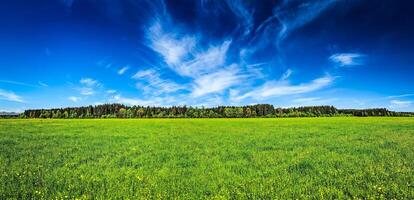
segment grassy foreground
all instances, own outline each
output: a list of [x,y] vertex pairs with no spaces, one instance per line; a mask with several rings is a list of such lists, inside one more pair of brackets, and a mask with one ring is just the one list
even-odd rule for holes
[[298,118],[296,119],[158,119],[56,120],[0,120],[0,199],[17,198],[21,199],[38,198],[90,199],[129,198],[133,199],[162,198],[196,199],[203,198],[225,199],[232,198],[277,198],[281,199],[294,198],[379,198],[414,199],[414,118]]

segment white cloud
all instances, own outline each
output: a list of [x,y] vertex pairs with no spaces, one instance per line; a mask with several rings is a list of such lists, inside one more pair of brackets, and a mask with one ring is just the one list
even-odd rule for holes
[[287,69],[285,73],[282,75],[281,80],[286,80],[290,77],[293,72],[291,69]]
[[304,98],[294,99],[293,102],[300,103],[304,103],[318,101],[322,98],[316,97],[307,97],[309,98]]
[[319,97],[308,97],[304,98],[300,98],[292,100],[292,102],[296,105],[293,105],[290,107],[306,106],[325,105],[332,104],[332,102],[339,100],[335,98],[333,98],[323,99]]
[[390,101],[390,105],[389,107],[393,109],[404,108],[405,108],[409,107],[412,103],[411,101],[406,101],[396,100],[392,100]]
[[273,17],[277,18],[279,23],[281,23],[281,27],[278,35],[277,42],[279,43],[283,40],[293,31],[299,28],[312,21],[316,18],[322,13],[326,10],[330,8],[335,3],[339,1],[335,0],[319,0],[317,1],[313,1],[310,3],[305,3],[297,4],[297,1],[282,1],[282,5],[274,9],[274,15]]
[[202,102],[195,103],[194,106],[199,107],[216,107],[222,105],[223,105],[224,101],[222,97],[223,96],[217,95],[211,95],[213,96],[209,96],[202,99]]
[[128,66],[124,66],[126,67],[121,67],[123,68],[119,69],[118,73],[119,75],[123,75],[129,68]]
[[[162,79],[159,73],[154,69],[139,71],[132,77],[137,80],[137,87],[145,92],[159,94],[165,92],[167,93],[189,88],[192,97],[199,97],[207,94],[220,92],[240,82],[241,76],[237,73],[241,70],[236,64],[226,68],[226,56],[232,42],[231,40],[226,40],[221,43],[204,47],[204,45],[198,44],[198,40],[196,36],[184,35],[180,35],[178,31],[173,28],[168,28],[169,32],[165,32],[164,25],[160,21],[156,21],[149,29],[147,36],[150,42],[148,46],[161,55],[168,67],[181,76],[191,78],[191,88],[186,85],[178,84],[174,82]],[[241,5],[233,5],[234,12],[246,12],[242,10],[236,10],[242,8]]]
[[[147,41],[147,46],[160,55],[167,66],[186,80],[190,80],[190,83],[183,85],[162,79],[158,71],[154,68],[137,72],[132,78],[137,80],[136,87],[147,93],[159,95],[156,91],[173,92],[182,89],[191,91],[188,97],[196,99],[201,96],[205,99],[216,94],[222,94],[230,88],[234,90],[232,96],[240,100],[248,98],[260,99],[277,96],[305,93],[318,90],[331,84],[334,78],[328,76],[320,78],[304,84],[292,85],[288,81],[293,72],[290,68],[278,80],[265,82],[265,84],[239,96],[234,91],[246,91],[241,87],[246,86],[251,87],[252,81],[265,77],[261,70],[257,68],[263,65],[268,65],[269,62],[251,62],[257,64],[249,65],[251,60],[249,56],[257,47],[256,40],[252,39],[247,47],[240,47],[240,64],[228,67],[229,63],[227,54],[232,44],[232,38],[228,38],[220,43],[201,43],[202,39],[200,35],[183,32],[179,25],[173,24],[167,15],[162,18],[156,18],[146,33]],[[268,24],[261,24],[262,29],[276,29],[270,34],[260,30],[256,33],[264,35],[256,37],[258,42],[265,36],[274,39],[277,35],[276,43],[280,42],[293,30],[316,18],[321,13],[332,5],[335,0],[321,0],[314,3],[298,5],[284,1],[282,6],[274,9],[274,15],[272,20],[266,20]],[[239,19],[241,26],[245,26],[244,33],[248,34],[253,27],[254,22],[252,13],[239,2],[227,1],[227,7]],[[294,9],[295,16],[288,14]],[[263,42],[269,45],[270,39]],[[236,84],[244,84],[240,87]]]
[[194,88],[192,92],[192,96],[197,97],[202,96],[207,94],[220,92],[236,84],[240,83],[242,79],[244,76],[239,75],[238,72],[237,65],[233,64],[226,69],[220,70],[216,72],[204,75],[199,77],[194,80]]
[[150,47],[155,51],[160,54],[168,65],[173,66],[181,63],[182,59],[193,50],[194,46],[195,48],[196,41],[194,37],[184,36],[180,36],[176,34],[172,33],[165,33],[161,24],[158,20],[150,27],[147,36],[150,41]]
[[[306,1],[288,0],[284,0],[277,3],[273,10],[273,15],[264,20],[259,24],[255,25],[254,33],[249,39],[249,46],[242,56],[248,58],[255,59],[254,55],[258,50],[262,50],[270,44],[275,44],[278,51],[284,52],[284,50],[281,46],[281,44],[291,33],[316,19],[325,11],[333,7],[336,3],[341,1],[335,0],[320,0]],[[275,55],[275,57],[279,57],[280,60],[284,60],[279,55]]]
[[35,85],[27,83],[15,81],[7,80],[0,80],[0,83],[4,83],[16,85],[31,87],[40,87],[37,85]]
[[91,95],[95,94],[95,92],[93,88],[84,87],[79,89],[80,93],[80,94],[85,95]]
[[200,47],[196,36],[180,35],[178,31],[172,30],[169,32],[164,31],[161,22],[157,21],[148,29],[147,35],[149,42],[148,46],[161,55],[168,67],[180,75],[194,78],[203,74],[209,73],[225,65],[226,55],[231,43],[231,40],[227,40],[218,45],[211,45],[206,49]]
[[14,102],[25,103],[25,102],[22,97],[17,95],[13,92],[0,89],[0,99]]
[[400,95],[388,96],[388,98],[396,98],[407,97],[414,96],[414,94],[404,94]]
[[136,74],[132,76],[132,78],[137,80],[147,77],[152,76],[154,73],[158,73],[153,69],[149,69],[145,70],[141,70],[136,73]]
[[48,85],[47,84],[40,81],[38,83],[39,85],[44,87],[48,87]]
[[158,97],[151,98],[150,100],[147,100],[135,98],[130,98],[124,97],[120,95],[116,95],[112,97],[111,97],[110,101],[113,102],[129,105],[133,105],[150,106],[166,106],[173,105],[176,100],[172,97],[166,97],[162,98]]
[[116,90],[107,90],[106,93],[111,94],[113,94],[117,92]]
[[157,94],[174,92],[183,89],[185,89],[185,87],[172,81],[164,79],[161,78],[161,76],[156,70],[152,69],[148,69],[146,70],[142,70],[137,72],[132,78],[138,81],[137,86],[137,88],[149,93]]
[[310,92],[318,90],[328,86],[334,82],[334,78],[329,76],[325,76],[314,80],[310,82],[297,85],[292,85],[286,81],[268,81],[263,85],[243,95],[233,98],[236,100],[241,100],[247,98],[259,99],[263,99],[271,97],[275,97],[287,95],[297,94],[301,94]]
[[221,45],[217,46],[212,46],[205,51],[196,53],[194,56],[194,59],[187,61],[181,65],[177,66],[175,69],[178,73],[182,75],[191,77],[195,77],[211,72],[224,65],[226,60],[226,55],[230,45],[232,41],[224,41]]
[[339,54],[334,54],[329,57],[330,60],[338,66],[342,67],[346,66],[350,66],[363,65],[365,61],[364,59],[365,55],[356,53],[337,53]]
[[245,30],[244,34],[246,35],[250,33],[251,29],[252,29],[254,24],[253,23],[254,19],[253,18],[253,12],[249,11],[243,4],[243,1],[240,1],[228,0],[226,1],[225,1],[230,9],[237,18],[241,19],[242,24],[243,22],[243,27]]
[[82,78],[80,81],[80,83],[89,87],[98,86],[100,86],[100,83],[96,80],[89,78]]
[[150,103],[151,102],[140,100],[141,99],[125,98],[120,95],[116,95],[112,97],[111,101],[114,101],[118,103],[130,105],[146,105]]
[[78,88],[79,91],[81,95],[85,95],[89,96],[90,95],[94,95],[96,93],[95,89],[98,89],[102,87],[102,85],[96,80],[89,78],[82,78],[80,81],[80,83],[85,87]]
[[82,99],[79,97],[72,96],[68,97],[68,101],[69,100],[73,102],[78,102]]
[[16,108],[12,109],[6,108],[1,108],[0,106],[0,112],[6,112],[21,113],[25,111],[25,109],[23,108]]

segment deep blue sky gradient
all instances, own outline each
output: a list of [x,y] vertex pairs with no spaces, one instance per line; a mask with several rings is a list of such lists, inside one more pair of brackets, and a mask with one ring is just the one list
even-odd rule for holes
[[400,111],[414,111],[414,22],[413,1],[371,0],[337,0],[221,1],[205,0],[195,1],[181,0],[167,1],[147,0],[7,0],[0,3],[0,111],[21,111],[25,109],[74,106],[117,102],[132,105],[191,105],[196,106],[241,105],[260,103],[268,103],[282,107],[312,105],[332,105],[342,108],[358,108],[383,107]]

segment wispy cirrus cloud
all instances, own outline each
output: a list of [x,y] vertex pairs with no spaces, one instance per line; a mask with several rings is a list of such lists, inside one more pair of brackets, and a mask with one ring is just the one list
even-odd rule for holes
[[[217,45],[209,45],[205,48],[199,44],[196,36],[185,35],[178,39],[176,32],[165,32],[160,21],[156,21],[149,29],[147,34],[149,39],[149,47],[161,55],[169,68],[176,72],[180,76],[192,78],[192,88],[187,88],[192,90],[190,94],[194,97],[204,96],[203,95],[222,91],[233,85],[239,81],[240,76],[235,74],[238,70],[236,65],[226,68],[226,59],[227,53],[231,44],[231,40],[227,40]],[[139,72],[133,77],[134,79],[145,78],[149,86],[137,85],[141,88],[145,88],[155,86],[162,91],[172,92],[186,87],[162,80],[154,69]]]
[[302,98],[294,99],[293,102],[298,103],[302,103],[313,102],[318,101],[322,98],[318,97],[305,97],[307,98]]
[[40,81],[39,80],[37,84],[32,84],[23,82],[7,80],[0,80],[0,83],[12,84],[13,85],[23,86],[36,88],[43,87],[47,87],[50,86],[45,83]]
[[[324,88],[332,84],[334,77],[327,76],[304,83],[295,85],[290,83],[289,80],[293,72],[290,68],[283,66],[286,70],[279,80],[266,80],[266,75],[262,71],[262,66],[271,67],[273,60],[254,62],[253,53],[262,46],[272,42],[271,37],[277,45],[282,41],[293,31],[313,20],[334,4],[335,0],[304,1],[300,3],[293,1],[284,1],[273,9],[273,15],[260,24],[255,25],[253,9],[246,7],[245,2],[233,1],[229,0],[221,3],[211,2],[218,8],[229,11],[236,17],[239,24],[238,30],[243,30],[242,34],[230,35],[226,38],[221,40],[204,40],[202,31],[188,31],[170,16],[164,5],[162,13],[159,11],[148,25],[145,33],[146,41],[143,43],[162,59],[162,63],[149,63],[147,69],[138,71],[132,78],[137,81],[135,86],[153,99],[157,98],[162,94],[176,95],[178,91],[197,102],[199,98],[208,98],[219,95],[222,101],[228,90],[233,90],[232,98],[241,100],[249,98],[254,99],[263,99],[280,96],[307,93]],[[168,77],[177,76],[185,80],[185,83],[179,83],[163,78],[161,72],[165,66],[176,73]],[[141,99],[125,98],[119,96],[115,99],[131,103],[145,102]],[[233,50],[238,47],[240,54],[240,60],[234,60],[234,56],[230,58],[228,54]],[[242,45],[239,41],[251,37],[250,43]],[[258,79],[264,80],[264,84],[254,87],[251,85],[256,85]],[[243,87],[247,85],[250,91]],[[156,5],[157,9],[162,8]],[[238,91],[237,95],[233,92]],[[252,32],[254,35],[249,36]]]
[[334,54],[329,57],[330,61],[334,63],[335,65],[340,67],[351,66],[356,66],[365,64],[365,59],[366,55],[357,53],[336,53],[338,54]]
[[331,104],[339,99],[335,98],[330,98],[312,97],[307,97],[303,98],[298,98],[291,101],[295,104],[290,106],[293,106],[291,107],[306,106],[325,105],[333,105]]
[[82,78],[80,81],[80,83],[89,87],[98,86],[101,84],[96,80],[89,78]]
[[[59,5],[55,8],[61,11],[70,10],[66,17],[84,19],[91,17],[85,6],[93,10],[94,19],[86,29],[75,33],[80,38],[88,38],[90,33],[102,31],[99,27],[104,22],[109,30],[119,30],[109,33],[120,40],[107,40],[107,34],[97,38],[95,47],[86,51],[78,52],[57,50],[55,46],[45,43],[38,46],[39,56],[66,57],[78,57],[83,62],[67,61],[61,65],[63,74],[45,77],[44,82],[39,81],[37,66],[44,65],[44,71],[50,71],[59,60],[49,60],[55,62],[28,62],[18,67],[13,61],[14,57],[6,58],[10,66],[3,66],[2,78],[13,77],[24,82],[9,81],[5,82],[0,80],[0,87],[28,97],[37,92],[43,97],[59,88],[59,82],[75,81],[67,86],[75,93],[64,96],[67,101],[69,96],[82,98],[82,103],[98,101],[105,102],[112,96],[121,95],[114,99],[130,103],[156,103],[169,97],[184,99],[192,105],[214,104],[218,102],[232,105],[231,98],[241,99],[245,105],[254,102],[283,104],[292,102],[298,104],[313,102],[320,102],[330,96],[314,97],[325,92],[313,92],[325,89],[334,83],[336,79],[321,83],[317,81],[326,71],[338,74],[345,72],[341,70],[333,71],[327,64],[342,69],[371,62],[387,64],[393,63],[401,71],[407,72],[398,60],[362,54],[358,49],[382,48],[388,45],[371,45],[377,41],[388,42],[404,40],[389,40],[401,34],[406,36],[406,30],[397,30],[398,34],[387,34],[386,40],[381,40],[383,34],[393,29],[375,29],[376,25],[372,22],[391,21],[375,13],[370,13],[369,4],[356,1],[326,0],[301,0],[251,1],[227,0],[218,1],[204,0],[188,2],[183,6],[164,0],[124,1],[102,0],[55,0]],[[94,70],[95,78],[104,77],[101,83],[91,78],[73,79],[83,68],[88,63],[95,63],[101,70]],[[354,3],[359,11],[366,11],[367,17],[360,21],[346,17],[354,12]],[[410,99],[404,94],[382,98],[382,105],[390,105],[390,100],[405,101]],[[355,89],[355,84],[350,84],[345,76],[341,81],[341,89]],[[34,14],[42,11],[46,3],[37,3],[30,6]],[[396,83],[400,91],[411,92],[406,81]],[[371,39],[359,44],[354,38],[366,38],[361,34],[369,34]],[[374,87],[381,87],[384,83],[380,83],[375,86],[364,85],[358,88],[368,91]],[[390,88],[385,87],[375,91],[390,95]],[[21,70],[34,73],[26,77],[18,76]],[[404,49],[389,49],[397,54],[404,54]],[[73,46],[82,46],[82,40],[75,40]],[[104,73],[110,72],[115,78],[110,80]],[[332,25],[337,22],[340,29],[331,29]],[[361,31],[352,32],[352,27],[359,27]],[[372,24],[374,28],[360,26],[364,24]],[[49,12],[51,17],[60,12]],[[102,44],[108,48],[98,49]],[[400,73],[393,73],[397,76],[405,76]],[[363,70],[370,70],[372,66],[368,66]],[[347,48],[352,46],[357,52]],[[131,68],[120,64],[130,64]],[[20,88],[19,85],[33,88]],[[326,51],[336,53],[327,55]],[[61,21],[65,27],[67,21]],[[405,55],[400,55],[402,61]],[[376,77],[365,76],[371,79]]]
[[43,87],[49,87],[49,85],[43,82],[39,81],[38,80],[38,84]]
[[39,87],[39,85],[32,84],[23,82],[8,80],[0,80],[0,83],[4,83],[9,84],[22,86],[33,87]]
[[332,84],[334,80],[334,78],[330,76],[326,76],[314,80],[308,83],[304,83],[297,85],[293,85],[286,81],[267,81],[261,86],[251,91],[237,97],[233,97],[234,100],[239,101],[247,98],[260,99],[264,99],[272,97],[276,97],[288,95],[308,93],[314,91],[319,90],[328,86]]
[[137,85],[136,85],[138,89],[142,89],[145,92],[155,94],[167,93],[174,92],[178,90],[184,89],[185,87],[170,80],[164,79],[162,79],[160,74],[154,69],[146,69],[148,70],[143,70],[139,71],[134,75],[131,77],[137,81],[138,81]]
[[393,100],[391,100],[390,103],[389,107],[392,109],[396,109],[405,108],[409,107],[412,103],[411,101]]
[[333,6],[339,0],[316,0],[298,1],[292,0],[294,1],[282,1],[282,3],[274,9],[274,18],[275,16],[280,23],[282,25],[278,34],[277,41],[279,44],[283,40],[293,31],[312,21],[316,18],[323,12]]
[[206,51],[197,52],[192,59],[187,60],[187,61],[182,63],[177,69],[179,73],[186,76],[195,77],[212,72],[224,66],[225,65],[227,52],[232,41],[224,41],[221,45],[209,47]]
[[106,93],[111,94],[113,94],[117,92],[116,90],[106,90]]
[[281,78],[281,80],[286,80],[292,75],[293,71],[291,69],[287,69],[283,74]]
[[116,95],[112,97],[110,101],[113,101],[119,103],[130,105],[147,105],[151,102],[147,101],[144,101],[139,99],[129,98],[122,97],[121,95]]
[[239,69],[238,71],[237,65],[233,64],[227,68],[217,71],[216,72],[207,74],[199,77],[194,80],[192,95],[193,97],[197,97],[202,96],[207,94],[221,92],[226,89],[241,82],[242,80],[245,76],[239,74]]
[[204,48],[199,45],[197,37],[186,34],[180,34],[179,31],[173,30],[169,32],[164,31],[163,25],[160,21],[156,21],[149,29],[147,36],[149,40],[148,46],[161,55],[168,67],[175,71],[178,75],[190,77],[194,77],[214,71],[214,70],[224,66],[227,52],[231,43],[231,40],[227,40],[217,45],[209,45],[208,48]]
[[225,1],[225,2],[230,9],[233,14],[241,21],[243,29],[244,29],[244,35],[246,35],[250,33],[253,28],[254,24],[253,12],[251,11],[244,5],[245,1],[229,0]]
[[128,105],[132,105],[151,106],[164,106],[177,105],[177,102],[175,98],[173,97],[154,97],[149,99],[133,98],[125,97],[121,95],[118,95],[120,94],[112,96],[109,100],[109,102],[114,102]]
[[196,41],[195,37],[185,36],[180,35],[175,32],[165,32],[162,25],[160,21],[155,21],[147,33],[147,37],[150,41],[149,46],[151,48],[156,52],[160,54],[168,65],[174,68],[175,66],[179,65],[186,56],[193,51],[194,47],[195,47]]
[[68,97],[68,100],[76,103],[77,102],[78,102],[82,99],[79,97],[72,96]]
[[412,93],[408,94],[404,94],[398,95],[388,96],[388,98],[392,98],[390,99],[395,98],[407,97],[414,96],[414,94],[410,94]]
[[313,21],[321,15],[325,11],[329,9],[335,5],[339,0],[306,0],[302,1],[298,0],[292,0],[290,1],[282,1],[273,8],[273,15],[269,17],[265,20],[258,24],[254,32],[255,34],[251,41],[254,45],[250,51],[253,52],[267,45],[272,42],[269,38],[276,38],[273,41],[280,50],[280,46],[283,41],[293,32],[303,26]]
[[125,67],[120,68],[117,73],[120,75],[122,75],[131,67],[127,66],[123,66]]
[[0,99],[3,100],[14,102],[23,103],[27,102],[21,97],[22,96],[17,95],[13,92],[12,91],[8,91],[1,89],[0,90]]
[[4,108],[0,107],[0,112],[7,112],[20,113],[24,112],[25,109],[23,108],[16,108],[12,109],[8,108]]
[[81,95],[85,95],[87,96],[95,94],[95,90],[93,88],[83,87],[78,89],[80,90],[79,91]]
[[81,95],[89,96],[92,95],[96,94],[96,93],[95,89],[98,88],[102,87],[102,84],[98,81],[94,79],[90,78],[83,78],[79,81],[82,86],[83,84],[83,87],[78,88],[79,91]]

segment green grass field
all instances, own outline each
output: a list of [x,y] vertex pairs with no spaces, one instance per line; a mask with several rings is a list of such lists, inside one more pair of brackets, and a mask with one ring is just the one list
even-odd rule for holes
[[291,119],[159,119],[57,120],[0,120],[0,199],[16,198],[21,199],[73,199],[146,198],[205,199],[248,199],[333,198],[348,198],[352,197],[374,199],[381,198],[414,199],[414,118],[293,118]]

